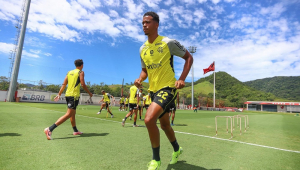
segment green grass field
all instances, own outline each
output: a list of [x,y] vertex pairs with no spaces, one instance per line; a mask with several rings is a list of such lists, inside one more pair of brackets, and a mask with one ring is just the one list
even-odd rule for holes
[[[66,110],[66,105],[58,104],[23,103],[10,103],[0,102],[0,169],[65,169],[84,170],[88,169],[109,170],[145,170],[147,164],[152,158],[152,151],[147,131],[142,120],[136,122],[143,127],[132,127],[133,121],[128,120],[125,127],[121,127],[121,120],[125,117],[126,112],[119,112],[117,107],[113,108],[114,118],[107,118],[105,109],[100,115],[95,115],[99,111],[99,106],[78,106],[76,119],[78,129],[85,133],[80,136],[72,136],[73,130],[69,120],[54,130],[52,136],[54,140],[48,141],[43,131],[47,127],[53,124]],[[201,170],[212,169],[216,170],[261,169],[279,170],[284,169],[300,169],[300,117],[293,116],[294,114],[264,113],[242,112],[248,115],[250,128],[239,136],[239,130],[234,130],[234,137],[229,141],[230,133],[226,133],[226,123],[225,119],[218,118],[218,136],[215,138],[215,116],[229,116],[238,114],[233,112],[223,112],[201,111],[196,112],[184,110],[177,110],[173,129],[176,131],[177,140],[184,150],[176,165],[168,165],[173,150],[163,131],[161,131],[161,158],[162,164],[160,170]]]

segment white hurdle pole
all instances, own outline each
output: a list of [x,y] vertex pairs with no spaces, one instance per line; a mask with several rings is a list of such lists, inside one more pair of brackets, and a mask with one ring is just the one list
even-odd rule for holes
[[226,122],[227,134],[228,132],[228,118],[230,118],[230,120],[231,122],[230,121],[231,125],[230,123],[231,127],[231,138],[228,139],[234,138],[233,137],[233,126],[232,128],[233,124],[233,120],[231,120],[235,118],[232,116],[217,116],[215,117],[216,131],[216,137],[217,135],[217,118],[220,117],[226,118]]

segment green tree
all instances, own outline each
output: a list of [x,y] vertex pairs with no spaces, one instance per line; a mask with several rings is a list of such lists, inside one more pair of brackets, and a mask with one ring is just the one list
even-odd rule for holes
[[9,82],[8,78],[4,76],[0,76],[0,90],[2,90],[7,91],[9,88]]

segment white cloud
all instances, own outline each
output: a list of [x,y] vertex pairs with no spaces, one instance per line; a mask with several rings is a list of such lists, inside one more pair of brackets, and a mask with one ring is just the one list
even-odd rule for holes
[[[23,2],[24,1],[16,0],[9,0],[11,1],[4,0],[0,0],[0,20],[5,20],[10,21],[15,19],[16,17],[19,18],[21,11],[21,6]],[[12,21],[15,22],[17,21]]]
[[163,2],[165,3],[164,4],[167,6],[169,6],[175,2],[172,0],[167,0]]
[[220,2],[220,0],[210,0],[215,4],[216,4]]
[[174,21],[177,22],[178,26],[182,28],[187,28],[191,26],[193,20],[193,16],[192,11],[186,9],[182,6],[175,6],[171,8],[171,13],[174,18]]
[[140,4],[138,5],[133,2],[133,0],[124,0],[124,5],[127,10],[124,14],[129,19],[133,20],[140,19],[141,21],[142,17],[144,10],[144,4]]
[[260,13],[261,14],[267,16],[271,16],[272,18],[276,18],[280,16],[286,9],[286,7],[284,7],[284,5],[280,3],[277,4],[276,4],[273,6],[264,8],[264,7],[261,8]]
[[158,8],[158,4],[163,0],[150,0],[152,1],[146,0],[141,0],[149,6],[149,7],[154,8]]
[[204,3],[208,0],[198,0],[199,3]]
[[206,17],[204,13],[205,13],[203,9],[199,8],[201,9],[198,9],[193,13],[195,17],[194,20],[197,25],[199,25],[202,19],[205,19]]
[[118,12],[114,10],[110,10],[109,13],[110,18],[111,17],[116,17],[114,18],[118,17],[119,17],[119,16]]
[[42,51],[40,50],[35,50],[31,49],[29,50],[31,53],[38,54]]
[[77,0],[78,3],[87,8],[91,10],[95,10],[95,8],[101,6],[101,4],[99,0]]
[[8,55],[11,51],[12,50],[14,49],[14,44],[7,44],[9,43],[0,42],[0,53],[3,53]]
[[119,6],[120,5],[120,1],[118,0],[105,0],[104,2],[109,6]]
[[50,57],[48,56],[52,56],[52,54],[50,53],[44,53],[44,55]]
[[23,50],[22,53],[22,57],[29,58],[27,57],[32,58],[40,58],[40,56],[36,53],[32,53],[28,52],[25,50]]
[[239,0],[224,0],[224,1],[229,3],[232,2],[237,2]]

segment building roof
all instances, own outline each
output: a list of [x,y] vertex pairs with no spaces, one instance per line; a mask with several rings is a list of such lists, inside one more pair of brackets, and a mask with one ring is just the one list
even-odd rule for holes
[[300,102],[277,102],[263,101],[246,101],[248,102],[244,102],[244,104],[250,104],[265,105],[300,105]]

